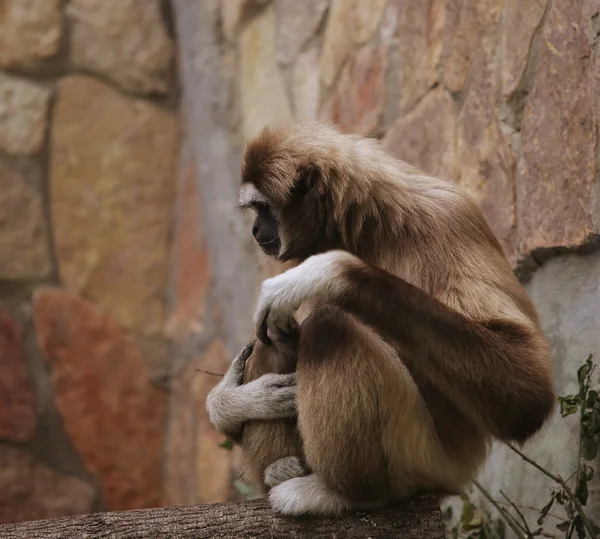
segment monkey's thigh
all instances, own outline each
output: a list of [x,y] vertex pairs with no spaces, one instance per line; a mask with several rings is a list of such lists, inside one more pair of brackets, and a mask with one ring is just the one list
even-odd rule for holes
[[407,440],[394,440],[395,430],[390,426],[391,422],[403,423],[404,415],[413,412],[419,396],[416,386],[395,352],[372,330],[353,316],[333,306],[323,306],[316,309],[302,325],[297,372],[298,423],[308,466],[321,477],[327,486],[356,501],[385,499],[396,490],[390,482],[390,466],[395,460],[390,443],[403,443]]

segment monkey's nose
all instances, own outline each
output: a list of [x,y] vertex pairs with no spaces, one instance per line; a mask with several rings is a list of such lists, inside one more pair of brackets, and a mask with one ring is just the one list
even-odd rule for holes
[[256,225],[254,225],[252,229],[252,233],[256,240],[257,237],[258,231],[258,226]]

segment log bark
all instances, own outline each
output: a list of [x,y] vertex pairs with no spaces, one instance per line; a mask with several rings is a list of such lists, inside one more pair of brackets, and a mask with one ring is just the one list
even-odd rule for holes
[[180,506],[117,512],[99,513],[10,524],[0,526],[0,539],[92,539],[96,538],[127,539],[206,539],[245,538],[274,539],[278,538],[309,539],[334,538],[344,539],[366,538],[444,539],[444,530],[438,500],[434,495],[427,494],[412,499],[400,505],[391,506],[377,511],[352,513],[336,518],[306,518],[296,519],[277,516],[272,513],[266,501],[262,500],[239,504],[232,503],[192,506]]

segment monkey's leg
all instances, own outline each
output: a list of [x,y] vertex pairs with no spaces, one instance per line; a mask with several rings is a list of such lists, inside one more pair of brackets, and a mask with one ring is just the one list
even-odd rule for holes
[[[396,454],[413,459],[409,451],[428,453],[438,447],[432,422],[420,397],[417,387],[393,349],[384,343],[380,337],[354,317],[333,306],[326,306],[318,309],[303,323],[297,370],[298,390],[298,420],[307,464],[314,474],[286,481],[271,490],[269,497],[274,509],[286,514],[337,514],[345,510],[370,508],[408,491],[410,460],[400,464]],[[398,450],[395,444],[406,445],[407,451]]]
[[[480,307],[485,303],[482,290],[487,291],[497,304],[486,319],[474,318],[456,310],[414,285],[382,269],[366,263],[349,253],[341,251],[330,251],[309,258],[296,267],[263,282],[255,319],[257,335],[263,341],[268,327],[283,334],[289,331],[291,317],[300,304],[308,299],[319,298],[352,313],[375,330],[404,354],[407,365],[443,393],[462,414],[483,431],[503,441],[523,443],[540,430],[554,409],[555,399],[551,358],[547,341],[530,312],[521,305],[523,298],[512,297],[502,288],[478,281],[477,303]],[[467,297],[459,294],[455,303],[460,304]]]

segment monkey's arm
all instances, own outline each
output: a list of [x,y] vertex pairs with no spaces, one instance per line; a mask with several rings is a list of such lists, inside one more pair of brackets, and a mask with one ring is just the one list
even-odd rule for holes
[[313,297],[321,297],[338,305],[362,320],[395,346],[416,379],[424,378],[437,387],[475,424],[503,440],[523,442],[539,429],[552,411],[555,399],[547,350],[543,335],[532,325],[505,319],[474,321],[450,308],[424,291],[389,273],[365,263],[347,252],[332,251],[311,257],[298,266],[264,282],[255,319],[257,334],[261,340],[265,340],[267,327],[274,333],[287,332],[290,317],[302,302]]
[[244,348],[233,361],[229,369],[220,383],[211,390],[206,401],[206,406],[210,422],[222,433],[235,441],[239,440],[244,422],[252,420],[263,420],[293,417],[296,413],[295,398],[296,394],[295,373],[287,374],[266,374],[250,382],[243,384],[243,380],[245,364],[253,349],[253,342]]

